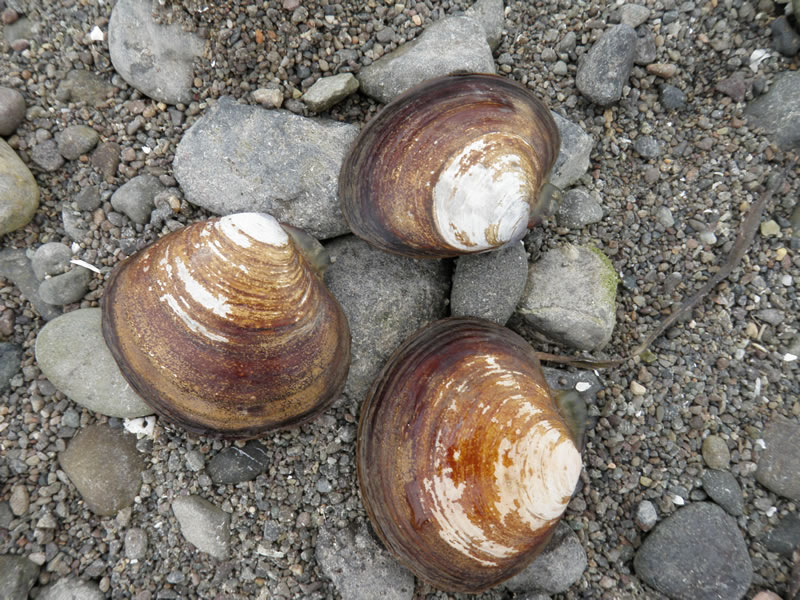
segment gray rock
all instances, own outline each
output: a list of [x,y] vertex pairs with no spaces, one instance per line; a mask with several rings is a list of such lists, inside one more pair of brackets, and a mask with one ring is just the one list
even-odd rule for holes
[[748,104],[745,113],[751,126],[763,128],[769,135],[773,137],[778,146],[787,151],[800,149],[800,71],[787,71],[778,76],[769,91],[759,98]]
[[503,0],[478,0],[466,11],[466,15],[473,18],[482,25],[486,33],[486,40],[492,50],[495,50],[500,44],[503,32],[504,14],[504,5]]
[[57,275],[63,273],[69,269],[72,252],[68,246],[59,242],[49,242],[39,246],[31,259],[31,265],[36,276],[39,280],[43,280],[47,276]]
[[796,548],[800,548],[800,515],[794,514],[788,514],[780,519],[773,529],[767,535],[765,544],[768,550],[781,555],[790,559],[793,553]]
[[9,506],[14,516],[23,516],[28,510],[30,503],[30,496],[25,484],[17,484],[12,490],[9,500]]
[[720,80],[714,85],[716,90],[730,97],[737,102],[742,102],[745,98],[747,91],[752,88],[752,79],[746,79],[742,72],[735,72],[730,76]]
[[120,159],[121,148],[116,142],[106,142],[98,145],[91,157],[91,163],[103,176],[107,183],[112,183],[116,174]]
[[9,502],[5,501],[0,503],[0,528],[9,529],[10,525],[14,518],[13,514],[10,507]]
[[94,148],[99,140],[99,134],[93,128],[83,125],[74,125],[68,127],[57,135],[56,138],[58,149],[61,155],[68,160],[76,160],[82,155],[87,153]]
[[230,515],[206,500],[198,496],[177,496],[172,503],[172,508],[183,535],[188,542],[192,544],[199,550],[221,560],[226,559],[229,553],[230,537]]
[[655,526],[658,517],[656,509],[652,502],[648,500],[643,500],[637,505],[636,512],[634,516],[634,520],[637,526],[644,531],[648,531]]
[[24,250],[8,248],[0,251],[0,276],[7,278],[18,288],[20,292],[32,305],[34,309],[42,318],[49,320],[61,314],[60,308],[44,302],[39,296],[38,291],[40,283],[32,269],[31,262]]
[[551,539],[542,552],[531,564],[518,574],[505,582],[505,586],[514,593],[535,592],[557,593],[566,592],[582,575],[587,566],[587,556],[577,536],[568,525],[560,521]]
[[678,88],[672,85],[667,84],[662,87],[660,101],[663,107],[668,110],[675,110],[684,107],[686,102],[686,94]]
[[742,490],[733,474],[726,470],[709,469],[703,475],[702,480],[703,488],[711,499],[718,504],[730,514],[734,516],[739,516],[743,514],[744,508],[744,499]]
[[77,69],[69,72],[66,77],[59,85],[56,91],[56,98],[63,103],[84,103],[95,107],[105,102],[109,95],[113,94],[114,86],[94,72]]
[[599,222],[603,216],[603,210],[600,204],[590,192],[584,188],[580,187],[568,190],[563,196],[556,215],[556,219],[559,226],[577,230],[589,224]]
[[32,161],[41,169],[48,172],[56,171],[64,164],[64,160],[58,150],[56,142],[52,139],[47,139],[36,144],[33,148],[31,154]]
[[730,463],[730,451],[726,443],[721,437],[714,435],[710,435],[703,441],[702,450],[702,455],[704,460],[709,467],[713,469],[723,470],[728,468]]
[[745,542],[733,518],[725,513],[723,509],[711,503],[702,502],[685,506],[660,523],[646,539],[635,556],[634,565],[636,573],[643,581],[671,598],[679,599],[716,600],[723,598],[727,600],[739,600],[745,596],[753,576],[752,566]]
[[337,190],[338,174],[345,155],[358,132],[357,126],[321,119],[309,119],[281,110],[269,110],[237,104],[229,98],[223,98],[185,133],[177,148],[174,163],[174,172],[188,200],[217,214],[253,211],[270,213],[280,221],[302,228],[321,239],[337,236],[350,231],[338,203]]
[[0,555],[0,588],[3,600],[27,600],[29,592],[37,580],[39,575],[40,567],[23,556],[11,555]]
[[37,600],[104,600],[105,596],[99,589],[97,585],[91,582],[72,578],[60,580],[43,588],[37,598]]
[[65,305],[80,301],[88,291],[92,275],[88,269],[76,265],[73,269],[65,273],[48,278],[41,282],[38,292],[43,301],[53,305]]
[[95,186],[89,185],[84,187],[78,192],[74,198],[74,202],[77,209],[81,211],[93,211],[101,206],[102,200],[99,189]]
[[352,73],[341,73],[336,75],[320,78],[303,94],[302,99],[305,104],[314,112],[323,112],[358,90],[359,82]]
[[660,142],[654,136],[646,135],[642,135],[637,137],[633,145],[634,149],[641,157],[649,159],[650,158],[657,158],[661,153],[661,149]]
[[517,310],[536,331],[557,342],[582,350],[595,350],[601,348],[610,340],[615,323],[615,301],[618,276],[609,260],[598,249],[568,245],[562,248],[549,251],[529,267],[528,282]]
[[320,527],[315,550],[317,562],[323,574],[332,581],[342,598],[349,600],[411,600],[414,592],[414,576],[389,555],[372,537],[366,525],[351,522],[346,529],[335,530],[325,525]]
[[30,19],[23,17],[10,24],[4,24],[3,31],[4,37],[9,44],[18,40],[29,40],[32,35],[32,31],[34,24]]
[[192,99],[193,61],[203,53],[204,43],[198,35],[186,31],[177,23],[162,25],[155,22],[152,16],[151,2],[147,0],[118,0],[114,6],[108,26],[108,40],[110,56],[115,69],[130,85],[151,98],[168,104],[189,103]]
[[601,106],[607,106],[619,100],[624,86],[627,82],[632,69],[636,45],[638,37],[634,28],[624,23],[615,26],[603,34],[593,46],[579,66],[576,78],[576,87],[590,101]]
[[28,224],[33,217],[39,205],[39,188],[33,176],[27,167],[19,158],[14,151],[4,140],[0,139],[0,235],[16,230]]
[[786,318],[783,310],[771,308],[756,311],[755,314],[756,318],[766,323],[776,326],[780,324]]
[[35,352],[37,362],[42,372],[54,386],[75,402],[93,411],[109,416],[131,418],[148,415],[153,412],[126,382],[103,339],[101,325],[101,310],[97,308],[88,308],[70,312],[48,323],[39,333],[36,339]]
[[425,80],[461,71],[495,73],[495,68],[491,50],[486,40],[486,32],[481,22],[466,16],[456,16],[445,18],[430,25],[419,37],[361,69],[358,76],[362,92],[381,102],[387,103],[403,92]]
[[71,441],[65,451],[59,455],[59,464],[77,489],[89,509],[101,516],[115,515],[120,509],[132,505],[141,485],[141,475],[144,468],[144,461],[136,448],[136,437],[122,430],[114,429],[104,424],[95,424],[80,430]]
[[767,426],[763,434],[763,439],[766,446],[759,458],[756,473],[756,478],[763,486],[779,495],[796,501],[800,500],[800,443],[800,427],[797,423],[785,420],[775,420]]
[[634,54],[634,64],[643,66],[653,63],[657,57],[657,48],[655,34],[647,27],[642,27],[638,34]]
[[10,386],[10,380],[19,370],[21,364],[22,348],[15,344],[8,342],[0,342],[0,394],[4,393]]
[[146,556],[148,541],[147,533],[142,528],[131,528],[125,532],[124,543],[124,550],[126,558],[133,560],[141,560]]
[[524,289],[528,270],[527,255],[522,241],[493,252],[460,256],[457,260],[450,297],[452,316],[471,316],[483,318],[504,325],[512,315]]
[[647,21],[650,15],[650,9],[644,6],[636,4],[626,3],[620,7],[620,22],[635,28]]
[[82,218],[81,212],[72,209],[66,202],[62,207],[61,213],[62,223],[66,234],[73,240],[77,242],[82,242],[89,231],[88,224]]
[[269,466],[269,456],[265,447],[259,441],[251,440],[242,449],[232,445],[223,449],[210,460],[206,469],[212,481],[216,484],[233,484],[254,479]]
[[780,16],[774,20],[771,25],[771,29],[773,44],[777,51],[788,57],[792,57],[800,51],[800,33],[794,30],[786,16]]
[[671,211],[668,207],[661,205],[656,210],[655,217],[658,223],[659,223],[666,228],[672,227],[675,223],[675,221]]
[[134,222],[142,225],[149,222],[151,212],[155,206],[155,197],[165,189],[157,177],[149,174],[143,174],[132,178],[114,192],[110,200],[114,210],[124,213]]
[[561,148],[550,176],[550,183],[562,189],[566,189],[581,177],[589,169],[591,152],[594,146],[594,139],[580,127],[557,113],[551,112],[558,127],[561,139]]
[[6,87],[0,87],[0,136],[9,136],[13,134],[24,119],[26,108],[24,98],[18,90]]
[[326,247],[333,261],[324,276],[330,290],[339,301],[348,319],[352,333],[351,364],[344,392],[351,398],[361,401],[384,362],[405,339],[422,326],[445,315],[445,307],[450,285],[448,268],[443,261],[420,261],[383,252],[372,247],[368,243],[353,236],[347,236],[331,241]]

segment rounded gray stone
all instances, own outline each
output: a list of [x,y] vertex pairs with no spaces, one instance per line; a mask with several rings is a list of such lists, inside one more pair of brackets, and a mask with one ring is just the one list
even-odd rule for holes
[[576,78],[576,87],[590,101],[601,106],[607,106],[619,100],[632,70],[637,40],[636,30],[628,24],[622,23],[608,30],[595,43],[579,66]]
[[532,328],[548,338],[571,347],[583,350],[596,350],[608,343],[613,332],[616,316],[615,302],[618,276],[608,258],[597,249],[567,245],[546,253],[536,262],[530,265],[526,287],[517,310]]
[[39,295],[43,301],[53,305],[64,305],[74,303],[80,301],[88,291],[89,283],[92,277],[91,272],[86,268],[75,266],[73,269],[65,273],[51,277],[42,281],[39,287]]
[[57,170],[64,164],[64,160],[58,150],[56,142],[52,139],[47,139],[36,144],[31,151],[31,160],[41,169],[48,172],[52,172]]
[[40,567],[28,559],[23,556],[11,555],[0,555],[0,596],[5,600],[27,600],[29,592],[37,580],[40,572]]
[[800,424],[786,420],[780,419],[772,422],[767,426],[763,434],[765,447],[759,458],[756,473],[756,478],[763,486],[779,495],[800,502],[800,442]]
[[584,188],[573,188],[564,193],[556,215],[556,219],[559,226],[571,229],[579,229],[589,224],[599,222],[603,216],[603,210],[601,205],[589,191]]
[[709,469],[703,474],[702,479],[703,488],[711,499],[733,516],[739,516],[743,514],[744,510],[744,499],[742,490],[733,474],[726,470]]
[[264,445],[257,441],[251,440],[242,448],[231,446],[223,449],[212,458],[207,465],[206,470],[212,481],[216,484],[233,484],[252,480],[267,469],[269,465],[269,455]]
[[673,110],[681,108],[686,104],[686,94],[678,88],[668,84],[663,86],[661,92],[660,101],[663,107],[668,110]]
[[77,489],[89,509],[101,516],[113,516],[121,509],[132,504],[141,487],[141,474],[144,469],[144,461],[136,448],[136,436],[119,429],[114,429],[104,424],[95,424],[80,430],[71,441],[65,451],[59,455],[59,464]]
[[723,470],[728,468],[730,463],[730,451],[725,441],[717,435],[710,435],[703,441],[702,450],[702,456],[707,465],[712,469],[716,469]]
[[13,134],[24,119],[26,108],[24,98],[18,90],[7,87],[0,87],[0,136],[9,136]]
[[133,560],[141,560],[145,557],[147,550],[148,539],[146,531],[140,528],[131,528],[125,532],[124,543],[124,550],[126,558]]
[[780,519],[773,529],[769,531],[765,543],[768,550],[780,554],[786,558],[790,558],[796,548],[800,547],[800,515],[790,513]]
[[359,86],[359,82],[352,73],[341,73],[336,75],[320,78],[303,94],[302,99],[305,104],[314,112],[323,112],[357,91]]
[[643,581],[671,598],[678,599],[717,600],[721,598],[728,600],[739,600],[745,596],[753,576],[753,570],[745,541],[733,518],[717,505],[705,501],[685,506],[660,523],[645,540],[633,559],[636,573]]
[[205,552],[218,559],[223,560],[229,555],[230,535],[230,515],[206,500],[198,496],[177,496],[172,503],[172,508],[184,537],[200,551]]
[[149,222],[151,213],[155,205],[155,197],[165,189],[157,177],[149,174],[143,174],[130,179],[113,193],[110,200],[114,210],[124,213],[134,222],[142,225]]
[[66,77],[59,85],[56,91],[56,97],[60,102],[86,103],[92,106],[97,106],[105,102],[114,90],[114,86],[99,75],[91,71],[76,69],[68,73]]
[[37,248],[31,260],[31,265],[37,278],[42,280],[47,276],[57,275],[65,272],[69,267],[72,256],[72,250],[67,246],[59,242],[48,242]]
[[634,518],[636,525],[645,532],[650,530],[655,526],[658,517],[656,509],[652,502],[648,500],[642,500],[637,506]]
[[54,386],[80,405],[105,415],[123,418],[132,418],[152,414],[152,410],[133,390],[123,377],[103,339],[101,325],[101,310],[97,308],[88,308],[70,312],[50,321],[39,333],[36,339],[35,350],[36,360],[42,372]]
[[108,26],[108,41],[110,56],[115,69],[130,85],[149,97],[168,104],[189,103],[192,99],[193,61],[203,53],[204,43],[196,34],[185,31],[178,23],[163,25],[156,23],[152,16],[151,2],[147,0],[118,0],[114,6]]
[[764,129],[783,150],[800,150],[800,71],[787,71],[777,76],[767,93],[750,103],[745,110],[750,125]]
[[650,15],[650,9],[642,5],[630,3],[625,3],[620,8],[620,21],[623,23],[635,28],[641,25],[647,21]]
[[502,40],[504,20],[504,5],[503,0],[478,0],[466,11],[466,15],[475,19],[483,26],[486,34],[486,39],[491,49],[494,50],[499,46]]
[[30,222],[39,206],[39,188],[33,176],[27,167],[19,158],[14,151],[4,140],[0,139],[0,235],[10,232],[25,226]]
[[0,393],[4,393],[9,386],[11,378],[15,376],[19,369],[21,362],[22,348],[13,343],[7,342],[0,342]]
[[504,325],[512,315],[524,289],[528,271],[527,254],[521,241],[499,250],[486,253],[460,256],[456,264],[450,297],[452,316],[469,316],[482,318]]
[[661,145],[657,138],[648,135],[644,135],[636,138],[633,145],[635,151],[643,158],[657,158],[661,153]]
[[99,140],[99,134],[93,128],[83,125],[74,125],[68,127],[57,135],[56,138],[58,149],[61,155],[68,160],[77,160],[81,155],[86,154],[94,148]]
[[561,141],[560,150],[549,178],[550,183],[564,190],[574,183],[588,170],[590,163],[590,156],[594,146],[594,139],[579,126],[557,113],[550,111],[559,130]]
[[70,578],[62,579],[42,589],[41,593],[37,596],[37,600],[104,600],[105,596],[94,583],[78,579]]

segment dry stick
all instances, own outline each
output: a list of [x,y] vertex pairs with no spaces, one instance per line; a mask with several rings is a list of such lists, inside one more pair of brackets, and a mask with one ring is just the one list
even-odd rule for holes
[[689,313],[718,283],[727,278],[745,255],[755,236],[764,208],[775,192],[782,186],[787,174],[792,171],[798,160],[795,156],[784,171],[772,180],[759,198],[753,205],[741,225],[734,246],[725,262],[703,287],[682,303],[679,309],[662,320],[658,327],[647,336],[644,341],[627,356],[622,358],[609,360],[582,359],[566,356],[538,352],[537,356],[542,361],[566,364],[573,367],[588,369],[618,367],[626,361],[643,353],[652,343],[657,338],[677,321]]

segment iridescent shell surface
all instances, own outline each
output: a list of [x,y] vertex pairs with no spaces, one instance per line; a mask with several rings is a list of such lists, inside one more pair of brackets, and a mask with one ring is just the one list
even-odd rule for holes
[[432,79],[413,88],[387,105],[359,134],[343,164],[339,181],[339,194],[344,214],[353,232],[382,250],[419,258],[439,258],[494,249],[521,239],[540,215],[539,193],[559,153],[560,141],[558,129],[548,109],[529,90],[508,79],[488,74],[465,74]]
[[376,380],[362,408],[358,432],[357,465],[362,498],[375,530],[388,549],[419,577],[448,591],[477,592],[489,588],[522,570],[544,546],[573,494],[582,466],[580,453],[549,391],[532,348],[517,333],[480,319],[452,318],[438,321],[417,332],[391,357]]
[[246,212],[197,223],[170,234],[123,262],[109,279],[102,302],[104,338],[127,381],[160,416],[195,433],[218,437],[253,438],[268,430],[306,421],[327,408],[342,391],[350,361],[350,333],[344,312],[294,242],[272,216]]

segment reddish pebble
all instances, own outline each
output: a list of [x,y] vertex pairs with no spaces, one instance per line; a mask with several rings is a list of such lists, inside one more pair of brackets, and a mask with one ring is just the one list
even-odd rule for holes
[[0,19],[2,23],[7,25],[13,23],[17,21],[19,17],[18,13],[12,8],[5,8],[0,15]]

